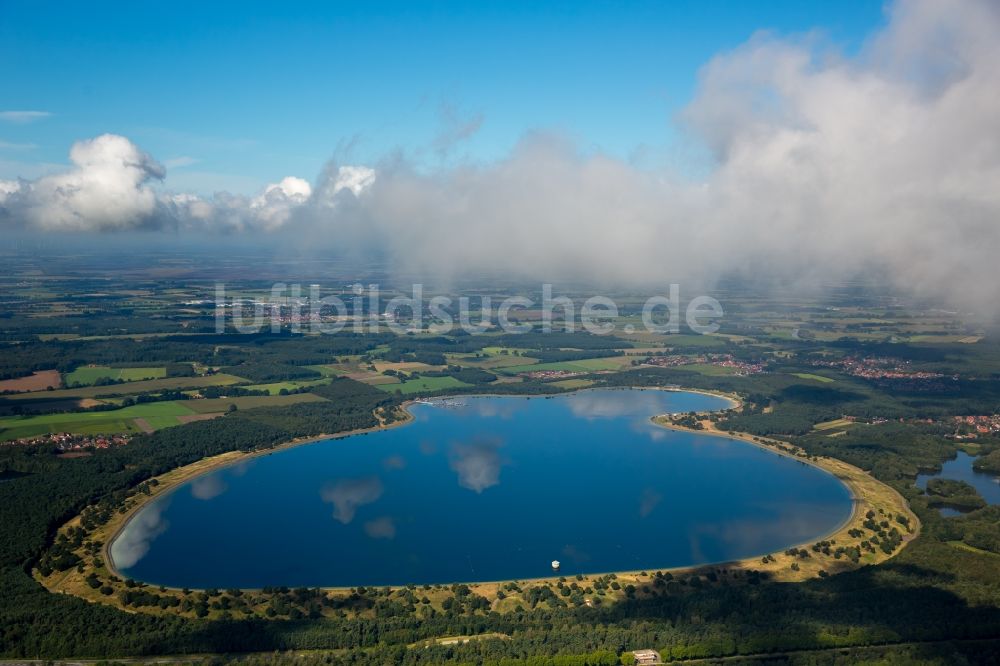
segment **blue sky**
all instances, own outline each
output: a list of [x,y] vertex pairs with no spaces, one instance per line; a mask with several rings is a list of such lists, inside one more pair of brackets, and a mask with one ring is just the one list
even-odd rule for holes
[[[0,178],[34,177],[64,166],[72,142],[110,131],[128,137],[168,167],[167,186],[178,190],[251,192],[288,174],[312,180],[338,150],[350,163],[371,163],[397,149],[430,166],[445,160],[492,160],[507,154],[522,134],[537,128],[565,133],[585,149],[601,150],[639,163],[688,160],[671,125],[672,116],[691,98],[699,68],[714,55],[735,48],[760,29],[785,35],[818,30],[849,53],[885,21],[880,1],[809,2],[793,1],[557,2],[530,2],[180,3],[54,3],[5,1],[0,6],[0,60],[3,64],[0,111],[41,111],[52,115],[21,123],[0,119]],[[433,149],[438,136],[465,124],[479,129],[445,157]]]

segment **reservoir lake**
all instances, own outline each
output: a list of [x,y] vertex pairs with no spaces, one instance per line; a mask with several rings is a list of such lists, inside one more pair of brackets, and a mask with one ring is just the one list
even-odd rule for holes
[[315,442],[258,456],[186,481],[142,507],[111,544],[111,556],[121,575],[150,583],[182,588],[258,588],[268,586],[336,587],[486,581],[545,577],[553,574],[550,562],[560,560],[563,575],[677,567],[734,560],[782,550],[829,534],[850,517],[853,502],[844,484],[812,465],[730,438],[665,429],[649,421],[656,414],[727,409],[726,399],[692,392],[602,388],[551,397],[468,396],[409,406],[414,420],[397,428]]

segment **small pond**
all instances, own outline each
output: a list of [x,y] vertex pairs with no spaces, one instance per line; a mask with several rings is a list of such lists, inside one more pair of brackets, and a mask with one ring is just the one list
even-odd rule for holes
[[[944,463],[941,472],[917,475],[916,486],[924,490],[930,478],[942,478],[952,480],[964,481],[973,486],[988,504],[995,505],[1000,504],[1000,479],[990,474],[974,471],[973,466],[976,457],[968,454],[963,451],[958,451],[956,458]],[[940,507],[940,511],[942,515],[949,517],[963,515],[960,511],[947,507]]]

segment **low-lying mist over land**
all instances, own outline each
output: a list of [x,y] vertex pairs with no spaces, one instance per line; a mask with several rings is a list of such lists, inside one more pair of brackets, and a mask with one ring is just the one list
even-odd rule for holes
[[[990,310],[1000,293],[995,251],[1000,245],[1000,68],[1000,7],[993,2],[912,0],[889,5],[886,26],[857,53],[843,53],[817,33],[787,37],[759,33],[734,51],[720,54],[702,67],[697,93],[677,120],[686,140],[710,152],[712,167],[697,179],[682,165],[653,171],[580,145],[554,129],[526,134],[505,159],[489,162],[463,160],[436,168],[400,152],[371,165],[351,165],[340,156],[312,181],[290,175],[252,196],[222,192],[207,197],[170,190],[163,165],[124,136],[103,135],[73,144],[68,170],[34,180],[0,181],[0,218],[7,234],[102,233],[102,242],[143,231],[160,246],[193,237],[223,244],[237,235],[283,255],[379,255],[397,270],[446,278],[484,270],[532,279],[574,278],[645,283],[664,279],[710,282],[722,274],[752,273],[794,282],[816,282],[876,271],[898,287],[981,311]],[[442,152],[476,132],[481,118],[444,133],[434,149]]]

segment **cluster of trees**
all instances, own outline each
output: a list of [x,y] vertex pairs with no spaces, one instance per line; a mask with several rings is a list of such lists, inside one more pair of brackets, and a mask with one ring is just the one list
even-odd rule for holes
[[[329,363],[334,357],[363,354],[396,338],[390,334],[365,334],[343,333],[327,336],[308,336],[284,332],[278,333],[263,332],[249,335],[212,334],[173,336],[141,339],[45,340],[21,338],[0,343],[0,379],[24,376],[38,370],[55,369],[67,373],[80,366],[90,364],[120,366],[167,366],[169,376],[189,376],[193,373],[192,362],[210,366],[283,365],[296,366]],[[276,381],[286,378],[260,379],[256,377],[246,377],[258,381]],[[254,371],[243,368],[238,374]]]
[[262,361],[251,361],[241,364],[222,368],[221,372],[238,376],[256,383],[265,383],[296,380],[304,380],[317,379],[322,377],[321,373],[313,369],[282,363]]
[[[397,664],[401,666],[421,666],[425,664],[458,663],[476,663],[485,666],[572,666],[621,664],[629,666],[635,662],[631,652],[622,652],[619,656],[610,650],[596,650],[592,652],[523,655],[508,648],[511,641],[498,637],[459,644],[441,645],[430,644],[417,650],[406,650],[393,646],[383,646],[366,649],[354,649],[341,653],[304,654],[296,652],[240,656],[227,663],[238,663],[244,666],[345,666],[361,664]],[[996,641],[958,640],[933,643],[882,645],[797,652],[778,655],[762,655],[758,658],[746,657],[738,662],[744,664],[770,664],[776,662],[790,666],[852,666],[859,663],[900,664],[994,664],[1000,657]],[[701,653],[718,654],[733,646],[724,636],[708,637],[691,645],[677,644],[660,648],[660,654],[665,659],[697,658]],[[226,663],[224,659],[214,658],[211,663]]]
[[382,357],[385,361],[392,362],[415,362],[435,366],[445,365],[447,361],[443,353],[436,351],[428,351],[420,349],[416,349],[411,352],[404,351],[397,347],[393,347],[383,353]]
[[128,396],[123,399],[121,403],[122,408],[138,404],[144,404],[154,402],[168,401],[187,400],[191,397],[180,390],[167,389],[159,392],[145,392],[132,396]]
[[541,363],[558,362],[567,362],[595,358],[614,356],[621,356],[625,353],[620,350],[604,348],[602,349],[580,350],[548,349],[541,349],[537,351],[532,351],[530,356],[538,359]]
[[165,372],[167,377],[191,377],[196,375],[193,365],[191,363],[177,362],[165,364]]
[[[486,347],[504,347],[536,350],[530,356],[548,361],[564,361],[620,354],[616,350],[633,347],[633,343],[612,335],[599,336],[584,332],[567,333],[557,332],[546,333],[536,330],[530,332],[483,336],[468,335],[465,331],[458,330],[449,335],[419,338],[406,336],[392,337],[387,342],[389,350],[381,355],[388,360],[405,360],[406,356],[422,354],[468,354],[480,352]],[[433,365],[443,365],[443,361]]]
[[489,384],[497,380],[497,376],[485,370],[472,367],[465,367],[452,365],[441,371],[424,371],[420,376],[432,377],[450,376],[465,383],[474,385]]
[[974,470],[980,472],[988,473],[996,475],[1000,475],[1000,447],[979,457],[974,461],[973,466]]
[[35,371],[55,368],[63,373],[72,372],[75,368],[89,364],[120,366],[156,366],[172,364],[181,359],[202,362],[211,361],[213,354],[212,348],[183,338],[171,338],[133,340],[129,339],[72,340],[56,341],[24,340],[0,343],[0,379],[29,375]]
[[214,327],[214,317],[152,317],[132,316],[127,309],[111,311],[50,317],[34,317],[22,316],[0,317],[0,340],[22,341],[36,339],[40,336],[54,333],[78,335],[82,337],[115,334],[135,334],[174,333],[180,330],[183,321],[185,332],[211,331]]
[[963,511],[969,511],[985,507],[986,503],[973,486],[965,481],[937,478],[930,478],[927,483],[926,488],[929,506],[948,507]]
[[209,386],[198,389],[198,392],[205,398],[239,397],[262,396],[270,395],[268,389],[250,389],[239,386],[231,386]]
[[[196,375],[192,363],[167,363],[164,367],[166,377],[192,377]],[[80,388],[86,386],[109,386],[125,384],[131,380],[106,376],[96,378],[91,384],[73,383],[69,383],[64,386],[67,388]],[[124,365],[115,367],[127,368],[135,366]]]

